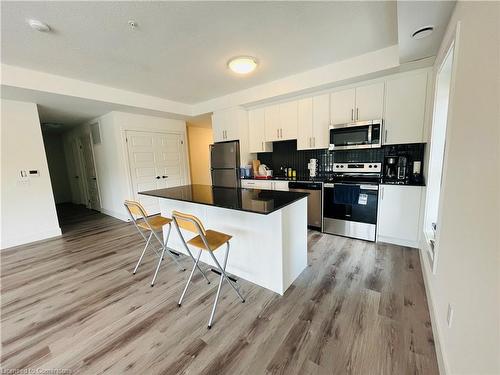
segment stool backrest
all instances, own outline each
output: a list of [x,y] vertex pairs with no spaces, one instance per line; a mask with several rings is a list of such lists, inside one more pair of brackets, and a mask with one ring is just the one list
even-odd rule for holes
[[129,213],[134,220],[135,222],[135,217],[139,218],[146,219],[147,215],[146,211],[142,205],[138,202],[129,200],[125,200],[124,204]]
[[172,214],[174,221],[178,227],[196,234],[199,234],[205,236],[206,232],[204,227],[202,223],[196,216],[179,212],[177,211],[173,211]]

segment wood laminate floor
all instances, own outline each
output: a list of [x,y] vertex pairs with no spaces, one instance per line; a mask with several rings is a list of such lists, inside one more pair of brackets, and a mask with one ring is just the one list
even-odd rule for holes
[[[433,337],[418,254],[416,250],[349,239],[311,231],[308,235],[308,266],[283,297],[240,279],[238,283],[246,296],[246,303],[242,304],[228,285],[224,285],[213,328],[207,331],[207,322],[217,285],[217,275],[210,273],[211,286],[197,274],[181,308],[176,305],[189,272],[179,272],[167,258],[153,289],[149,285],[156,259],[149,253],[135,277],[131,273],[144,244],[133,226],[102,214],[67,206],[60,210],[64,233],[62,237],[1,251],[1,310],[2,369],[66,369],[79,374],[394,374],[438,374]],[[190,269],[192,262],[183,257],[181,262]]]

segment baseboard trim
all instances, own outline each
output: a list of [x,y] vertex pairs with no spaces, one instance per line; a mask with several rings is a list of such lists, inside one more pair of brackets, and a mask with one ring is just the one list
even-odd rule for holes
[[381,242],[386,243],[415,248],[418,249],[420,244],[416,241],[410,241],[402,239],[384,236],[377,236],[377,242]]
[[2,235],[1,250],[2,250],[39,241],[45,240],[51,238],[60,236],[62,233],[60,228],[56,227],[48,230],[28,234],[21,237],[13,238],[5,238],[4,239]]
[[[421,271],[423,276],[425,291],[427,299],[430,316],[431,320],[431,324],[436,352],[436,355],[438,363],[439,372],[441,375],[445,375],[449,373],[447,364],[444,356],[443,349],[441,343],[441,339],[440,330],[437,321],[436,317],[436,313],[429,285],[430,283],[429,277],[429,273],[426,269],[426,264],[428,264],[427,256],[425,249],[423,251],[420,247],[419,254],[421,267]],[[432,273],[432,270],[429,271]]]
[[126,215],[115,211],[102,208],[101,208],[100,212],[109,216],[111,216],[120,220],[125,221],[129,221],[130,219],[130,218],[126,216]]

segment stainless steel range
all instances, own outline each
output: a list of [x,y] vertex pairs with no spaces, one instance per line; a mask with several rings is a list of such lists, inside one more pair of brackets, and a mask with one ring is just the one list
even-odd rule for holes
[[371,241],[375,241],[377,220],[378,192],[382,168],[380,163],[335,163],[329,180],[324,184],[324,210],[323,226],[324,232],[339,235]]

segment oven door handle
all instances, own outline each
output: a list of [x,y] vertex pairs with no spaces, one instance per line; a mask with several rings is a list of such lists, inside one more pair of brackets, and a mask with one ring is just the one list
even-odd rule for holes
[[335,183],[337,184],[331,183],[325,183],[324,186],[326,188],[334,188],[335,185],[340,185],[355,186],[359,186],[361,190],[379,190],[379,186],[377,185],[371,185],[357,184],[353,184]]

